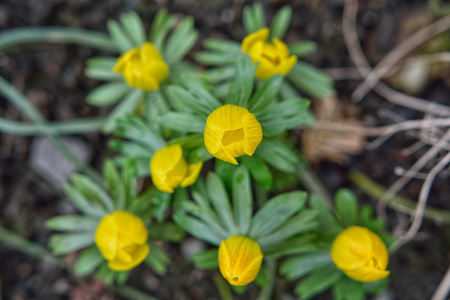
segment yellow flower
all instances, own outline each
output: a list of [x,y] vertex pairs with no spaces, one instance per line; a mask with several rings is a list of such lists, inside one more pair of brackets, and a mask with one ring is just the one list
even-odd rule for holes
[[336,266],[340,269],[349,277],[357,281],[366,282],[373,282],[384,278],[388,276],[390,272],[386,270],[388,263],[388,253],[385,245],[378,235],[363,227],[356,226],[352,226],[341,232],[333,243],[331,250],[331,257]]
[[294,55],[289,56],[289,50],[285,43],[276,38],[273,38],[273,43],[268,43],[269,32],[269,28],[264,28],[245,37],[241,45],[241,50],[250,56],[253,63],[258,62],[258,66],[255,75],[258,79],[266,79],[276,74],[281,74],[284,76],[288,74],[297,61],[297,57]]
[[170,193],[174,193],[174,188],[180,187],[186,187],[194,183],[199,175],[203,163],[201,162],[189,165],[184,157],[182,147],[178,144],[167,146],[157,151],[152,158],[150,164],[150,168],[152,179],[154,184],[159,190]]
[[148,233],[143,221],[138,217],[126,211],[115,211],[113,214],[104,216],[98,225],[95,234],[95,242],[102,255],[108,261],[108,267],[113,270],[120,271],[130,270],[142,262],[146,258],[150,251],[150,247],[147,243]]
[[220,107],[215,110],[208,116],[204,134],[204,140],[207,150],[215,157],[233,164],[238,164],[235,158],[246,154],[252,156],[262,139],[262,129],[260,124],[252,113],[242,107],[228,104]]
[[134,48],[121,55],[112,70],[117,73],[122,73],[125,80],[129,86],[147,91],[152,90],[159,90],[160,84],[165,80],[169,73],[169,68],[163,59],[162,55],[152,43],[146,42],[139,48]]
[[249,238],[238,235],[234,235],[225,240],[222,241],[219,248],[218,257],[219,268],[222,275],[230,284],[237,286],[247,285],[255,279],[260,269],[263,259],[263,255],[257,242]]

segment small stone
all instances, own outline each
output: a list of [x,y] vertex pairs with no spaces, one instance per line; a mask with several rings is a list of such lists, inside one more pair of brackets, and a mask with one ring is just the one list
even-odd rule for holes
[[190,238],[188,238],[181,243],[181,251],[184,258],[188,261],[190,261],[192,256],[204,250],[205,250],[205,243],[202,241],[196,239]]
[[[62,154],[55,147],[47,137],[38,137],[34,139],[31,147],[30,162],[31,167],[41,176],[56,188],[62,190],[65,183],[69,181],[71,175],[76,171],[76,167]],[[84,141],[79,138],[71,138],[63,138],[66,145],[79,160],[85,162],[89,161],[92,155],[92,151],[88,145]]]

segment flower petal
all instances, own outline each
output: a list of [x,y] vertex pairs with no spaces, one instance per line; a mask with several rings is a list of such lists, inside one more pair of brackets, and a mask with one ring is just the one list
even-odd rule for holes
[[367,229],[359,226],[352,226],[341,232],[333,243],[331,250],[331,258],[338,268],[343,269],[353,269],[364,265],[367,261],[371,260],[371,253],[372,245],[370,236]]
[[183,188],[191,185],[194,184],[198,177],[202,168],[203,164],[203,162],[197,162],[199,163],[191,164],[189,166],[188,174],[185,178],[181,183],[180,186],[183,187]]
[[142,61],[142,63],[146,64],[156,60],[163,61],[163,57],[160,52],[156,47],[155,45],[149,42],[145,42],[141,47],[140,52],[140,57]]
[[372,282],[380,280],[386,277],[390,274],[390,272],[385,270],[380,270],[373,268],[361,266],[361,267],[356,268],[351,270],[343,270],[344,273],[349,277],[357,281],[364,282]]
[[245,139],[244,150],[245,154],[252,156],[258,146],[262,140],[263,133],[262,128],[260,124],[256,118],[252,113],[249,113],[244,116],[243,122],[244,126],[243,130],[244,130]]
[[247,53],[247,54],[254,43],[261,40],[265,42],[268,38],[269,34],[269,29],[267,28],[263,28],[245,37],[243,41],[242,40],[241,48],[242,52]]
[[129,238],[131,242],[135,243],[140,245],[146,243],[148,236],[148,232],[141,218],[138,217],[128,212],[124,211],[115,211],[112,216],[115,224],[117,224],[120,234]]
[[124,262],[120,260],[113,260],[108,263],[108,267],[113,270],[118,271],[126,271],[131,269],[140,264],[148,255],[150,251],[150,247],[148,244],[144,244],[137,247],[133,254],[132,259],[128,262]]
[[117,239],[119,230],[116,224],[112,215],[107,215],[102,218],[97,227],[94,240],[103,257],[108,260],[113,259],[116,255],[117,249],[116,244],[117,246]]
[[130,50],[121,55],[118,59],[116,63],[113,68],[113,72],[114,72],[118,73],[123,72],[124,68],[129,61],[135,57],[139,55],[139,48],[134,48]]
[[278,68],[276,72],[285,76],[289,73],[296,63],[297,61],[297,56],[293,55],[288,58],[282,61]]

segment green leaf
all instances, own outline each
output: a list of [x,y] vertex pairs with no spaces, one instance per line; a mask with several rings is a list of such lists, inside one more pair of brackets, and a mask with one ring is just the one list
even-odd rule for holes
[[133,112],[142,98],[143,94],[141,90],[134,89],[129,92],[121,102],[121,103],[114,108],[110,113],[102,129],[103,133],[109,133],[116,129],[117,124],[116,123],[118,119],[123,118],[127,114]]
[[280,90],[280,95],[281,99],[288,99],[301,97],[297,91],[288,80],[284,80],[282,83]]
[[245,6],[243,10],[243,20],[245,31],[249,34],[253,33],[262,28],[265,27],[266,21],[265,22],[264,12],[261,3],[256,2],[253,6]]
[[125,208],[128,208],[133,202],[137,194],[136,178],[137,174],[136,168],[132,160],[126,160],[123,166],[122,173],[123,183],[125,194]]
[[75,207],[85,214],[88,215],[100,218],[102,218],[106,213],[107,212],[96,203],[93,203],[84,197],[81,192],[77,190],[74,186],[68,184],[68,185],[65,186],[65,192]]
[[167,193],[157,190],[156,189],[154,195],[153,193],[152,202],[152,206],[154,211],[154,215],[158,222],[162,222],[165,218],[168,210],[170,206],[171,196],[172,194]]
[[77,276],[82,277],[89,275],[92,271],[96,269],[104,260],[98,248],[94,245],[82,251],[76,260],[74,264],[74,271]]
[[95,231],[91,231],[89,232],[78,233],[70,234],[55,234],[50,237],[49,247],[51,248],[54,255],[60,255],[70,253],[94,244],[94,235]]
[[317,251],[316,238],[314,235],[308,235],[304,234],[303,236],[295,237],[279,243],[270,245],[262,246],[262,251],[266,257],[277,258],[288,255],[301,254],[309,253]]
[[122,53],[123,53],[133,48],[133,45],[129,38],[126,34],[123,29],[119,24],[119,23],[113,20],[109,20],[107,24],[109,34],[114,44],[118,50]]
[[337,214],[339,215],[341,221],[346,227],[358,224],[359,220],[358,219],[358,203],[356,197],[352,191],[348,189],[342,188],[337,191],[335,198]]
[[223,66],[227,65],[232,64],[236,61],[236,59],[239,54],[238,52],[226,53],[209,52],[203,51],[199,51],[201,52],[197,52],[195,56],[195,60],[200,63],[209,66]]
[[166,128],[172,129],[183,132],[203,133],[206,125],[206,120],[196,116],[187,113],[179,112],[167,112],[161,119],[160,123]]
[[301,41],[288,45],[289,52],[294,55],[296,55],[299,57],[303,57],[313,52],[317,49],[317,43],[310,41],[304,40],[306,41]]
[[241,49],[241,45],[238,42],[230,40],[224,40],[211,38],[203,39],[203,43],[204,47],[215,52],[230,53],[234,52],[239,53]]
[[323,234],[332,238],[339,234],[343,229],[342,225],[338,221],[334,216],[330,210],[324,203],[317,195],[313,194],[310,198],[310,203],[311,207],[315,209],[318,213],[318,216],[323,233]]
[[156,244],[150,243],[150,252],[146,259],[145,258],[145,263],[151,267],[158,275],[163,275],[166,273],[167,267],[170,261],[170,259],[166,252],[158,246]]
[[249,98],[253,90],[254,75],[256,68],[256,64],[252,65],[251,62],[250,57],[244,55],[240,55],[237,59],[235,66],[235,76],[229,87],[228,92],[226,99],[226,104],[232,104],[247,108]]
[[191,258],[193,263],[196,268],[201,269],[217,269],[218,267],[218,249],[216,248],[214,249],[210,249],[194,254]]
[[197,31],[193,29],[194,25],[194,19],[191,17],[186,17],[181,23],[174,31],[170,36],[167,41],[166,47],[164,48],[163,55],[166,62],[170,65],[179,61],[186,55],[195,43],[198,35]]
[[278,38],[278,39],[282,40],[291,22],[292,12],[292,8],[288,5],[287,5],[278,10],[278,11],[274,17],[270,28],[270,41],[274,38]]
[[187,159],[188,163],[192,164],[195,163],[200,162],[204,162],[209,160],[213,158],[212,153],[211,155],[204,144],[203,144],[189,152]]
[[306,193],[298,191],[297,192],[285,193],[277,196],[268,201],[254,216],[250,226],[249,236],[256,240],[260,238],[268,235],[279,228],[293,215],[300,211],[306,200]]
[[248,168],[251,174],[251,175],[258,185],[260,185],[263,189],[268,190],[272,187],[272,174],[269,169],[265,162],[257,155],[253,155],[252,157],[244,156],[241,157],[241,160],[244,166]]
[[278,74],[278,75],[273,76],[264,82],[262,86],[258,90],[251,99],[248,106],[249,111],[253,113],[261,110],[265,108],[272,103],[275,99],[279,91],[284,78],[283,76]]
[[[169,96],[172,100],[180,108],[186,110],[191,111],[202,117],[206,119],[209,114],[215,109],[220,106],[220,102],[216,99],[193,80],[188,80],[190,81],[185,81],[186,86],[190,86],[190,89],[195,89],[196,94],[181,87],[175,85],[169,86],[168,91]],[[215,103],[209,103],[210,100]]]
[[254,282],[258,287],[262,288],[268,285],[270,280],[268,272],[264,265],[262,265]]
[[296,166],[299,161],[297,155],[289,147],[282,143],[275,140],[267,139],[263,139],[260,144],[256,150],[256,154],[264,160],[270,165],[279,170],[288,173],[294,173],[296,170]]
[[166,143],[168,145],[180,144],[184,151],[188,150],[191,150],[200,146],[204,143],[204,139],[203,134],[191,134],[189,135],[172,139]]
[[256,116],[260,123],[264,134],[264,136],[275,136],[289,129],[295,128],[301,125],[312,125],[314,120],[312,115],[308,110],[310,102],[306,99],[296,98],[288,99],[278,103],[269,106],[264,110],[259,112]]
[[318,251],[314,253],[290,258],[282,263],[280,267],[280,273],[284,276],[289,280],[295,280],[309,273],[317,268],[325,265],[332,264],[330,253],[327,249],[326,251]]
[[82,193],[85,198],[100,204],[104,207],[107,213],[112,213],[114,210],[114,206],[112,200],[108,194],[99,186],[92,180],[88,177],[83,175],[78,174],[74,174],[71,179],[76,188]]
[[326,75],[318,69],[311,65],[306,63],[298,62],[291,70],[287,77],[293,84],[303,91],[316,98],[321,99],[336,93],[333,87],[333,80]]
[[144,27],[140,18],[135,11],[131,11],[130,12],[121,14],[120,18],[122,24],[124,28],[127,32],[131,39],[134,45],[134,47],[140,47],[146,40],[146,36],[145,32]]
[[205,71],[207,79],[210,83],[216,84],[223,81],[231,81],[231,79],[234,75],[235,70],[234,69],[234,65],[232,66],[221,67],[210,69]]
[[87,96],[87,103],[94,106],[104,106],[114,104],[126,94],[126,92],[130,90],[129,86],[124,82],[113,82],[111,83],[103,84],[91,91]]
[[159,50],[163,49],[164,41],[170,29],[174,26],[176,22],[176,18],[174,16],[168,15],[167,10],[164,8],[159,10],[159,11],[155,17],[151,27],[150,40]]
[[293,217],[281,227],[272,233],[263,237],[258,240],[258,242],[261,246],[272,245],[283,241],[289,238],[301,233],[310,231],[314,229],[319,225],[316,219],[317,213],[318,212],[309,210],[299,213],[297,216]]
[[95,57],[87,60],[86,63],[86,67],[84,71],[85,75],[90,78],[93,79],[110,81],[115,80],[122,80],[122,74],[113,72],[113,68],[117,61],[117,57]]
[[153,132],[158,133],[161,131],[161,127],[159,123],[161,116],[170,111],[169,104],[168,106],[168,101],[164,95],[162,91],[152,91],[145,94],[146,101],[144,101],[144,107],[145,111],[144,114],[146,118],[147,124],[151,127]]
[[195,237],[210,243],[214,245],[219,246],[222,240],[222,239],[215,234],[210,228],[202,222],[196,219],[186,215],[182,214],[175,214],[173,218],[176,223],[185,230]]
[[125,197],[124,190],[120,176],[118,171],[113,161],[109,159],[106,159],[103,165],[103,173],[105,181],[105,184],[109,192],[114,203],[114,207],[120,210],[124,209],[124,205]]
[[386,226],[385,221],[373,217],[373,213],[372,208],[368,205],[364,205],[361,209],[359,219],[362,226],[366,227],[372,231],[377,232]]
[[235,170],[233,177],[232,193],[235,223],[236,223],[238,230],[238,234],[242,235],[246,235],[250,227],[253,211],[253,198],[251,188],[251,184],[249,175],[248,170],[244,166],[240,166]]
[[333,264],[329,264],[318,269],[311,275],[305,279],[300,282],[296,287],[295,291],[297,295],[303,299],[307,300],[330,287],[338,281],[344,274],[336,268]]
[[339,300],[362,300],[365,298],[364,291],[364,286],[362,282],[358,282],[346,276],[342,276],[342,278],[334,285],[333,289],[333,293],[334,299]]
[[123,140],[114,140],[116,139],[108,141],[108,146],[112,149],[119,151],[123,156],[133,158],[133,159],[140,158],[146,158],[148,161],[154,153],[155,152],[138,143],[125,141]]
[[49,229],[60,231],[72,231],[76,232],[89,231],[94,231],[99,223],[99,218],[90,217],[86,216],[78,215],[66,215],[60,216],[53,217],[45,221],[45,226]]
[[150,227],[149,234],[149,238],[152,239],[164,241],[174,242],[178,242],[182,240],[185,235],[185,232],[180,227],[173,223],[162,223],[158,224],[152,224]]
[[153,153],[165,146],[165,141],[150,125],[146,123],[141,119],[137,117],[132,115],[128,115],[127,117],[118,121],[118,129],[116,135],[129,139],[141,145],[142,145]]
[[211,203],[225,227],[228,231],[232,233],[237,233],[231,209],[230,202],[229,198],[224,185],[219,176],[214,173],[209,172],[207,176],[206,184],[207,190],[209,197]]
[[96,274],[95,278],[102,280],[105,284],[110,285],[111,285],[114,283],[115,275],[116,272],[112,270],[108,267],[106,260],[100,267]]
[[201,85],[197,81],[187,78],[183,78],[182,81],[183,85],[194,95],[197,100],[197,105],[201,105],[205,107],[205,111],[208,115],[223,104]]
[[232,189],[233,175],[236,170],[239,167],[235,165],[224,161],[219,159],[215,159],[215,167],[214,171],[221,179],[225,186],[227,190],[228,191],[232,191]]

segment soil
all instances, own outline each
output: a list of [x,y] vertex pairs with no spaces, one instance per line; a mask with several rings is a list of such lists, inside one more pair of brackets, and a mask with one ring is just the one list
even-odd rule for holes
[[[181,17],[189,15],[194,17],[200,40],[207,37],[226,38],[241,40],[244,36],[241,13],[243,6],[252,2],[240,0],[160,0],[148,1],[126,0],[67,0],[3,0],[0,4],[0,30],[36,26],[68,26],[106,32],[107,19],[117,19],[122,12],[136,9],[148,29],[157,10],[165,6],[168,11]],[[15,47],[6,53],[0,53],[0,75],[12,83],[51,121],[106,115],[108,110],[91,107],[85,101],[86,94],[100,82],[84,77],[84,61],[90,57],[107,54],[81,46],[50,44]],[[34,171],[30,165],[31,146],[36,137],[13,136],[1,133],[0,138],[0,225],[42,246],[46,246],[51,232],[44,227],[45,220],[49,217],[75,211],[65,199],[60,187],[53,185]],[[71,272],[45,260],[38,260],[0,243],[0,263],[1,295],[5,300],[60,299],[122,299],[117,293],[92,277],[78,278]],[[430,299],[450,264],[450,226],[425,220],[416,239],[403,247],[390,259],[390,288],[379,299],[406,299],[417,300]],[[287,42],[308,39],[318,43],[319,49],[304,60],[321,68],[340,68],[353,67],[342,37],[342,19],[344,0],[262,0],[267,20],[271,20],[275,12],[285,4],[293,6],[293,20],[286,37]],[[426,11],[426,0],[382,0],[378,1],[360,1],[357,27],[362,47],[373,66],[400,42],[432,20],[433,16]],[[362,202],[374,205],[378,203],[362,193],[348,178],[349,169],[358,169],[387,188],[396,180],[395,167],[399,166],[408,169],[425,150],[404,157],[400,152],[418,140],[403,132],[395,135],[380,147],[351,157],[348,164],[341,165],[331,162],[316,163],[312,166],[332,194],[341,187],[353,188]],[[148,268],[140,267],[133,271],[127,283],[159,299],[220,299],[219,293],[212,279],[214,272],[195,270],[190,262],[186,261],[177,245],[167,244],[165,248],[172,258],[167,275],[159,276]],[[416,111],[391,104],[371,91],[363,101],[351,105],[354,116],[369,126],[393,124],[392,119],[379,117],[380,109],[386,109],[406,119],[421,119],[424,115]],[[425,87],[417,96],[446,104],[450,98],[450,90],[444,76],[436,75],[429,78]],[[100,170],[103,159],[113,153],[107,146],[107,137],[97,134],[76,135],[92,149],[91,165]],[[429,197],[429,205],[445,210],[450,210],[448,172],[443,172],[435,181]],[[350,94],[359,85],[360,80],[336,81],[339,101],[345,108],[350,105]],[[28,121],[12,104],[0,97],[0,116],[10,120]],[[274,299],[294,299],[293,284],[279,279]],[[400,192],[402,196],[416,201],[423,181],[416,179]],[[397,229],[409,219],[388,209],[389,229]],[[255,289],[251,288],[238,299],[255,299]],[[203,48],[198,41],[187,58],[193,59],[193,54]],[[324,294],[315,299],[330,299],[330,294]],[[69,262],[74,260],[74,255],[67,258]]]

